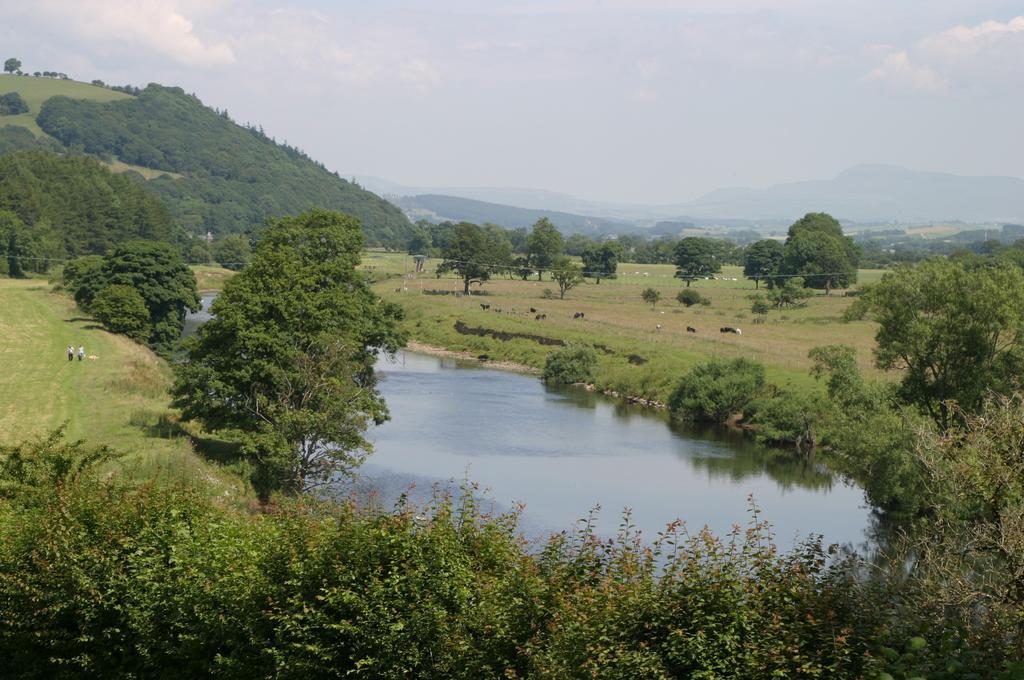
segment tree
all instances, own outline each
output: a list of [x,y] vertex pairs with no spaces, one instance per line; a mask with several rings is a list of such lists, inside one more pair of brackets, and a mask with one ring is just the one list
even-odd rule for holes
[[807,305],[804,301],[815,294],[804,287],[804,280],[800,277],[791,277],[786,279],[781,285],[777,284],[768,292],[768,300],[778,309],[789,307],[795,308]]
[[228,269],[236,271],[242,269],[251,257],[252,249],[248,238],[240,234],[232,234],[214,241],[212,247],[212,254],[216,262]]
[[721,241],[714,239],[695,237],[687,237],[682,239],[675,245],[674,260],[677,270],[675,276],[685,280],[688,287],[693,280],[714,274],[721,270],[722,262],[722,256],[725,252],[728,245]]
[[809,213],[790,227],[779,269],[781,274],[803,276],[805,286],[825,290],[826,296],[834,287],[846,287],[856,282],[857,270],[861,252],[851,238],[844,236],[839,222],[826,213]]
[[613,279],[617,277],[617,269],[619,260],[621,256],[621,246],[612,240],[600,244],[592,243],[584,249],[582,256],[584,275],[593,278],[599,284],[602,278]]
[[470,284],[475,283],[479,285],[489,279],[494,270],[491,248],[493,243],[479,226],[464,221],[454,226],[454,235],[442,252],[443,261],[435,270],[440,274],[451,271],[457,273],[463,282],[465,294],[469,294]]
[[15,92],[9,92],[0,96],[0,116],[21,114],[29,112],[29,107],[19,93]]
[[88,255],[77,258],[66,263],[62,272],[62,283],[65,289],[70,290],[78,306],[84,310],[88,310],[92,302],[100,291],[108,285],[103,273],[104,259],[101,255]]
[[100,274],[104,284],[99,290],[109,285],[123,285],[135,289],[142,297],[149,312],[149,333],[147,339],[148,344],[160,353],[169,353],[177,342],[184,327],[186,310],[195,311],[200,308],[200,300],[196,288],[196,277],[186,264],[179,250],[170,244],[144,241],[132,241],[116,247],[111,254],[104,259]]
[[0,210],[0,254],[5,255],[7,265],[6,272],[10,278],[23,278],[25,274],[26,264],[25,258],[28,254],[27,243],[29,236],[28,231],[25,226],[15,213],[7,210]]
[[535,223],[527,240],[527,250],[531,263],[538,273],[538,280],[542,280],[543,272],[551,267],[554,262],[564,252],[564,240],[561,234],[549,219],[545,217],[540,219]]
[[394,353],[406,340],[399,327],[401,308],[381,301],[357,267],[364,237],[357,218],[319,209],[294,217],[273,220],[263,232],[250,264],[229,281],[212,307],[213,318],[186,342],[187,361],[175,366],[174,401],[186,419],[197,420],[208,430],[222,432],[241,442],[241,450],[256,461],[262,492],[278,488],[291,494],[314,487],[359,464],[372,447],[362,434],[370,422],[380,423],[388,418],[385,402],[377,390],[373,367],[378,352]]
[[8,58],[4,63],[4,71],[7,73],[14,73],[20,70],[22,62],[16,58]]
[[1008,394],[1024,370],[1024,311],[1020,302],[1024,297],[1024,274],[1019,267],[1001,264],[969,270],[960,264],[943,259],[933,259],[886,274],[879,283],[869,288],[848,311],[848,318],[870,317],[879,323],[874,354],[879,368],[900,370],[903,374],[899,395],[901,399],[922,409],[945,431],[952,425],[951,400],[968,412],[976,412],[989,392]]
[[149,312],[141,295],[133,287],[122,285],[111,285],[98,292],[89,309],[94,317],[110,331],[122,334],[143,342],[148,334]]
[[661,299],[661,293],[655,289],[651,288],[647,288],[642,293],[642,298],[645,303],[652,304],[652,309]]
[[744,276],[755,281],[755,288],[759,288],[759,281],[776,272],[783,258],[784,248],[783,244],[773,239],[763,239],[751,244],[746,250],[744,258]]
[[549,354],[546,358],[542,378],[544,382],[551,384],[562,384],[593,383],[598,361],[598,357],[596,351],[588,345],[576,344],[569,344]]
[[561,256],[553,263],[551,273],[554,280],[558,285],[560,293],[560,299],[564,299],[565,293],[578,285],[583,279],[581,267],[565,256]]

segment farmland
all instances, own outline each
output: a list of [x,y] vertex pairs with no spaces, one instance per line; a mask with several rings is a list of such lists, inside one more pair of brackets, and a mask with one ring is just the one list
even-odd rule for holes
[[[756,293],[754,283],[743,278],[740,267],[725,267],[715,280],[699,280],[691,285],[710,301],[710,305],[681,306],[674,298],[685,285],[674,277],[673,265],[620,264],[617,279],[583,283],[559,300],[557,285],[550,281],[495,279],[473,289],[472,296],[460,296],[461,281],[433,273],[439,260],[429,260],[420,274],[401,278],[412,269],[411,259],[402,255],[371,252],[364,255],[363,266],[379,280],[375,287],[384,299],[401,304],[407,315],[406,326],[414,340],[442,348],[540,368],[552,348],[527,337],[498,340],[493,334],[469,335],[456,331],[456,321],[472,329],[588,343],[597,346],[601,353],[597,388],[664,402],[681,373],[708,357],[748,357],[765,364],[774,383],[811,387],[817,384],[809,375],[808,351],[815,346],[843,343],[855,347],[863,371],[878,376],[872,364],[874,325],[869,322],[842,323],[841,316],[852,300],[841,291],[813,296],[803,308],[770,311],[764,324],[753,323],[750,296]],[[661,292],[661,301],[652,306],[641,301],[641,292],[649,287]],[[882,270],[861,270],[859,284],[879,280]],[[722,326],[740,327],[742,335],[719,333]]]

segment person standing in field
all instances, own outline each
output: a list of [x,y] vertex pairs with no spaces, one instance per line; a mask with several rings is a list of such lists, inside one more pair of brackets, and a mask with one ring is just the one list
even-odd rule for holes
[[74,346],[70,345],[66,348],[67,358],[69,362],[73,361],[75,353]]
[[84,360],[85,355],[85,351],[84,346],[79,346],[78,351],[78,360],[80,361]]

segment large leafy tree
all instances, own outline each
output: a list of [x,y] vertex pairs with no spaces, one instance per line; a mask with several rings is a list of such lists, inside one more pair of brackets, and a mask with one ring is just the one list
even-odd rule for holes
[[4,63],[4,71],[8,73],[14,73],[20,70],[22,63],[19,59],[15,58],[7,58]]
[[688,287],[693,280],[711,275],[721,270],[723,257],[729,248],[728,244],[720,240],[697,237],[687,237],[682,239],[676,244],[674,254],[674,262],[677,268],[676,277],[684,279]]
[[621,256],[621,246],[617,243],[610,240],[600,244],[594,243],[589,244],[582,253],[583,269],[583,274],[592,278],[599,284],[602,278],[614,279],[617,275],[618,262]]
[[992,392],[1009,393],[1024,369],[1024,307],[1024,273],[1017,266],[1005,265],[967,269],[960,264],[943,259],[933,259],[912,267],[904,267],[886,275],[852,306],[848,313],[849,318],[868,316],[879,323],[874,353],[878,367],[902,371],[900,395],[905,402],[918,406],[946,430],[952,423],[951,400],[969,412],[979,409],[986,395]]
[[183,409],[184,418],[199,420],[206,428],[233,436],[256,462],[262,489],[299,493],[359,464],[372,447],[362,435],[370,422],[380,423],[389,416],[383,399],[377,390],[373,365],[378,351],[395,352],[405,341],[399,326],[401,308],[381,301],[357,267],[364,237],[358,219],[335,212],[314,210],[298,216],[270,222],[261,235],[251,263],[229,282],[211,309],[214,316],[186,343],[187,361],[175,367],[174,403]]
[[861,251],[851,238],[844,236],[839,222],[826,213],[808,213],[790,227],[782,261],[779,267],[780,272],[787,275],[803,277],[806,287],[822,289],[828,294],[832,288],[845,287],[855,283]]
[[562,235],[548,218],[541,218],[535,223],[527,240],[527,250],[532,266],[537,270],[538,280],[542,280],[543,272],[551,267],[557,258],[563,254],[565,245]]
[[767,278],[778,270],[783,258],[784,248],[782,243],[774,239],[763,239],[756,242],[747,247],[744,257],[744,276],[755,281],[755,287],[759,288],[760,281]]
[[[480,284],[488,280],[501,263],[493,261],[503,255],[496,252],[500,242],[473,223],[463,222],[454,226],[454,233],[442,252],[443,261],[437,268],[438,273],[454,272],[463,280],[464,292],[468,295],[471,283]],[[509,251],[504,257],[510,257]]]
[[93,316],[112,332],[120,333],[137,340],[145,340],[149,329],[149,312],[143,298],[134,288],[123,285],[110,285],[103,289],[95,297],[90,308]]
[[132,287],[140,294],[149,312],[148,344],[159,352],[169,352],[178,340],[184,327],[186,310],[195,311],[200,308],[200,300],[197,292],[195,276],[186,264],[179,250],[170,244],[144,241],[132,241],[117,247],[104,260],[99,274],[104,285],[98,290],[113,285]]

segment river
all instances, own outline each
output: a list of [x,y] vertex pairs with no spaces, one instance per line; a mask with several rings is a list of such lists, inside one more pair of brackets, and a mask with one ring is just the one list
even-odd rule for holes
[[548,388],[535,377],[485,368],[478,365],[404,352],[393,361],[380,360],[381,389],[391,412],[391,420],[368,433],[376,449],[362,470],[363,484],[390,498],[413,482],[421,492],[439,482],[471,480],[480,484],[500,509],[523,504],[523,524],[528,534],[537,535],[568,528],[600,505],[595,527],[600,534],[613,535],[621,523],[623,510],[629,507],[633,524],[651,538],[677,517],[693,532],[706,525],[719,535],[750,521],[748,498],[753,498],[766,520],[773,524],[779,545],[790,548],[797,538],[819,533],[827,542],[862,548],[871,515],[860,489],[845,483],[823,466],[754,445],[739,432],[686,430],[671,426],[663,413],[630,405],[576,388]]
[[[706,525],[720,536],[750,521],[749,498],[757,504],[762,518],[773,525],[778,543],[786,549],[811,534],[822,535],[826,542],[864,549],[871,516],[860,489],[841,480],[823,465],[755,445],[738,432],[674,428],[663,412],[633,406],[576,388],[550,388],[535,377],[404,351],[393,361],[379,361],[380,387],[390,409],[391,420],[367,433],[376,448],[353,482],[339,485],[342,491],[388,504],[407,492],[415,502],[426,502],[435,486],[451,488],[466,480],[476,482],[497,511],[522,505],[522,528],[532,538],[568,528],[599,506],[594,528],[609,537],[618,530],[625,508],[630,509],[632,523],[650,538],[677,517],[693,532]],[[209,318],[208,309],[215,295],[203,295],[203,310],[187,318],[185,336]]]

